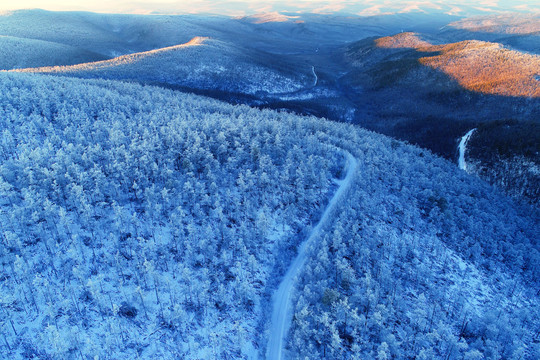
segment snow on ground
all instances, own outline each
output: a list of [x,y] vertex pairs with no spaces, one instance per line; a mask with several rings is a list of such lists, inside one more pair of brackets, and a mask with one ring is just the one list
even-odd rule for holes
[[460,169],[467,171],[467,166],[465,160],[466,145],[472,135],[476,129],[472,129],[464,135],[461,139],[460,143],[459,144],[459,156],[458,165]]
[[297,257],[293,261],[273,297],[271,324],[267,350],[267,359],[275,359],[279,360],[284,358],[283,352],[284,340],[290,327],[293,307],[291,306],[290,301],[296,276],[302,268],[307,259],[307,249],[319,236],[322,229],[331,218],[330,216],[336,208],[337,204],[343,197],[350,186],[357,167],[357,160],[349,153],[347,153],[347,173],[343,180],[336,181],[339,187],[329,203],[316,226],[311,231],[307,239],[300,245]]

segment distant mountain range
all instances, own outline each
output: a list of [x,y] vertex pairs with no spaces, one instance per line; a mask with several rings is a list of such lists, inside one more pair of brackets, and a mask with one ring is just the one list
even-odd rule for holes
[[[134,3],[122,2],[106,3],[102,2],[92,3],[81,3],[76,5],[76,9],[105,13],[123,13],[153,15],[176,15],[187,14],[210,15],[218,14],[239,17],[251,16],[253,14],[268,16],[267,14],[279,14],[282,19],[283,13],[293,15],[312,13],[329,15],[379,16],[394,14],[421,13],[432,15],[443,14],[466,17],[493,13],[510,12],[528,13],[540,12],[540,7],[534,1],[526,0],[491,1],[476,1],[454,0],[450,3],[442,0],[402,0],[398,1],[390,0],[383,0],[376,2],[372,0],[358,0],[354,1],[342,0],[319,0],[295,2],[287,2],[280,0],[268,0],[262,4],[248,0],[193,0],[189,2],[169,2],[163,1],[159,3],[144,1],[139,1]],[[50,6],[49,10],[72,10],[75,8],[66,4],[49,4],[45,3],[41,6]],[[18,4],[4,4],[0,9],[7,8],[26,7],[29,2],[23,1]],[[277,19],[274,15],[269,19]],[[34,7],[36,3],[30,2]]]

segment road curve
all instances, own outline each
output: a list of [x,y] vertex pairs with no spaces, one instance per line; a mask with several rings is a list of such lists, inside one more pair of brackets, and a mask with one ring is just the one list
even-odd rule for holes
[[459,151],[459,156],[458,165],[460,169],[467,171],[467,166],[465,160],[466,145],[472,135],[476,129],[477,128],[474,128],[468,132],[462,137],[458,147]]
[[341,180],[336,181],[339,186],[329,203],[316,226],[312,230],[306,240],[300,245],[297,256],[293,261],[273,297],[273,307],[266,359],[271,360],[279,360],[283,359],[283,353],[284,341],[289,329],[292,318],[290,299],[296,277],[300,270],[303,266],[307,259],[306,251],[309,245],[315,241],[324,225],[332,219],[330,215],[335,209],[338,203],[344,196],[352,181],[357,165],[357,160],[349,152],[347,154],[346,176]]

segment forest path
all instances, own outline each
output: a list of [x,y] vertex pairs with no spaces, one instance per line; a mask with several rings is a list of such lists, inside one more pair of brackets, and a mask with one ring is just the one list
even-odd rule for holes
[[465,159],[466,145],[476,128],[475,128],[473,129],[472,129],[463,136],[459,144],[459,157],[458,164],[459,168],[466,171],[467,166],[466,165]]
[[273,297],[273,307],[271,321],[270,334],[267,349],[267,355],[266,359],[279,360],[283,359],[283,351],[284,339],[288,332],[292,318],[290,299],[296,277],[300,270],[303,266],[307,259],[307,249],[313,242],[321,232],[322,227],[331,220],[330,214],[334,212],[338,202],[343,198],[351,184],[352,180],[358,164],[356,158],[347,152],[346,176],[341,180],[335,180],[339,187],[326,208],[319,221],[304,242],[300,245],[297,256],[292,263],[289,268]]

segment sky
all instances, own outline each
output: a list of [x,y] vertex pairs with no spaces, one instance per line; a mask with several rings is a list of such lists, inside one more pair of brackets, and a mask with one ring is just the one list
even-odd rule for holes
[[277,11],[282,12],[301,12],[330,13],[343,12],[367,16],[389,13],[418,11],[429,12],[435,11],[457,15],[469,15],[476,12],[521,11],[540,11],[540,5],[538,0],[269,0],[265,1],[241,0],[112,0],[0,0],[0,11],[30,8],[37,8],[60,11],[86,11],[116,13],[128,13],[149,14],[154,13],[165,14],[210,13],[235,16]]

